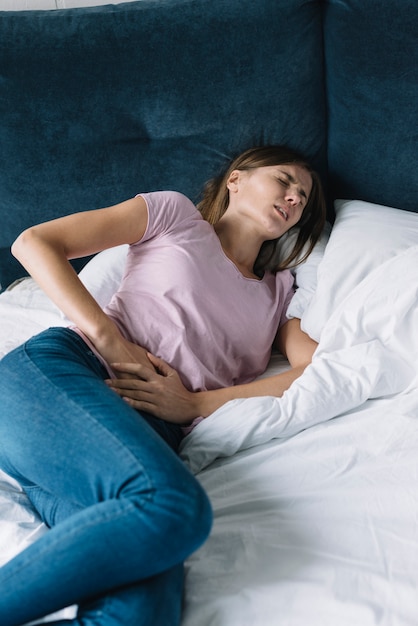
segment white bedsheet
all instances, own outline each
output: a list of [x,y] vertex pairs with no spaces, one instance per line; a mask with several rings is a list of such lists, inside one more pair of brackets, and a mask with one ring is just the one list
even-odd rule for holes
[[214,507],[215,523],[210,538],[188,561],[184,626],[417,626],[418,616],[418,246],[402,254],[369,275],[335,312],[327,325],[313,363],[280,400],[273,398],[238,400],[229,403],[205,420],[184,442],[182,454],[209,493]]
[[417,495],[418,463],[417,459],[418,439],[417,418],[418,396],[414,394],[400,403],[395,399],[369,401],[360,409],[337,419],[320,424],[286,439],[277,439],[218,461],[199,473],[199,479],[210,495],[216,515],[213,529],[207,543],[188,560],[184,626],[415,626],[418,622],[418,499]]
[[[280,400],[268,397],[230,402],[201,423],[185,440],[181,453],[210,495],[215,515],[214,529],[205,545],[187,560],[185,611],[182,626],[417,626],[418,618],[418,318],[418,245],[372,272],[340,306],[326,325],[314,362]],[[29,281],[0,297],[0,354],[43,327],[66,322]],[[16,484],[3,473],[0,477],[0,563],[5,561],[45,530]],[[28,312],[28,298],[34,298],[35,314]],[[16,331],[17,319],[23,319],[21,337]],[[16,304],[26,299],[24,311]]]
[[417,387],[418,354],[418,250],[418,245],[388,261],[372,272],[340,305],[324,328],[320,344],[309,367],[280,399],[271,397],[235,400],[226,404],[204,421],[185,440],[182,450],[182,455],[196,474],[218,456],[229,456],[240,450],[264,443],[273,438],[288,437],[308,428],[359,407],[369,399],[399,395]]

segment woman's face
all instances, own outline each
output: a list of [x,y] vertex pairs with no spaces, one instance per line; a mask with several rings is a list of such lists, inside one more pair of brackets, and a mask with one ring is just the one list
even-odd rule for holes
[[312,179],[310,174],[303,166],[289,164],[261,167],[248,170],[234,170],[229,178],[228,185],[231,209],[240,211],[241,215],[252,220],[255,226],[260,229],[260,235],[264,234],[264,239],[274,239],[281,236],[299,221],[306,205],[312,188]]

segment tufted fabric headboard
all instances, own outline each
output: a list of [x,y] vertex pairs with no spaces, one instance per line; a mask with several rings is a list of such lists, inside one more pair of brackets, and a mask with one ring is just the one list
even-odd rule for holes
[[176,189],[196,200],[203,183],[237,152],[258,143],[285,143],[305,153],[329,185],[331,211],[333,197],[354,197],[417,211],[416,138],[415,114],[418,88],[416,34],[413,26],[418,14],[416,0],[403,0],[401,11],[396,0],[256,0],[144,0],[124,4],[51,11],[0,12],[0,279],[3,288],[24,272],[8,251],[14,238],[29,225],[72,212],[110,205],[140,192],[161,189]]

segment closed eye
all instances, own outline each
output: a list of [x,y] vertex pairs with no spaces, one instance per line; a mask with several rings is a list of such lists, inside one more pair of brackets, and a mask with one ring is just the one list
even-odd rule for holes
[[[282,184],[285,186],[289,186],[289,183],[297,184],[297,182],[294,177],[289,174],[286,172],[282,172],[282,175],[286,177],[286,179],[285,179],[278,177],[277,180]],[[307,202],[307,195],[303,188],[298,188],[298,192]]]

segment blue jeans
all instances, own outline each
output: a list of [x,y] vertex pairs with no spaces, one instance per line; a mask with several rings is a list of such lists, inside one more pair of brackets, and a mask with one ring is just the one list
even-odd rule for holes
[[20,482],[42,518],[51,530],[0,569],[0,625],[15,626],[41,617],[73,604],[79,606],[77,619],[54,623],[88,626],[177,626],[180,620],[184,559],[200,546],[209,534],[212,518],[210,503],[204,491],[175,452],[181,439],[181,428],[134,410],[105,385],[106,371],[81,338],[69,329],[53,328],[33,338],[0,360],[0,467]]

